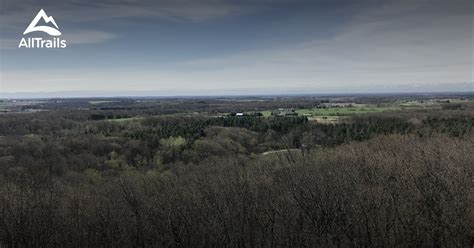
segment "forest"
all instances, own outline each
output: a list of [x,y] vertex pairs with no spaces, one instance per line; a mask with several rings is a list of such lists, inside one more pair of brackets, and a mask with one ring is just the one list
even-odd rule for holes
[[[115,99],[102,102],[57,100],[31,104],[9,106],[13,110],[0,114],[0,247],[472,247],[474,243],[474,106],[473,101],[445,102],[435,106],[353,115],[331,124],[321,123],[303,115],[289,117],[233,116],[225,114],[234,111],[263,111],[280,107],[300,109],[310,108],[322,99],[292,97],[256,99],[164,99],[152,100]],[[397,96],[358,96],[350,100],[362,104],[390,104],[412,98]],[[23,113],[24,109],[42,109],[37,112]]]

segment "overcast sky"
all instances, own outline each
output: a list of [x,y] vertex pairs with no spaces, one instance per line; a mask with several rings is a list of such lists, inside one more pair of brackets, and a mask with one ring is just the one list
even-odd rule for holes
[[[205,1],[195,0],[162,1],[158,0],[98,0],[64,0],[60,1],[14,0],[0,0],[0,94],[11,95],[32,92],[43,94],[50,92],[64,92],[71,95],[174,95],[306,93],[400,92],[441,91],[474,91],[473,67],[474,47],[474,0],[408,0],[386,1],[379,0],[345,1],[250,0],[246,1],[214,0]],[[17,48],[21,37],[38,37],[37,32],[23,36],[23,32],[40,9],[44,9],[48,16],[53,16],[68,46],[64,49],[33,49]]]

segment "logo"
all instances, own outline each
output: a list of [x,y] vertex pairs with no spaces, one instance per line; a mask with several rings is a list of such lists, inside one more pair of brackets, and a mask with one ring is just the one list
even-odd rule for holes
[[[55,21],[53,17],[51,16],[48,17],[43,9],[41,9],[24,32],[24,35],[32,32],[39,31],[45,32],[50,35],[55,36],[59,36],[62,34],[61,33],[58,26]],[[41,18],[42,19],[46,22],[44,23],[49,23],[51,22],[56,28],[55,30],[53,27],[47,26],[37,26],[38,22],[39,22]]]
[[[20,48],[24,47],[25,48],[64,48],[67,46],[66,41],[56,36],[61,36],[61,33],[57,24],[52,16],[48,16],[45,11],[41,9],[23,33],[25,35],[34,32],[43,32],[51,36],[55,36],[52,39],[46,39],[39,37],[34,37],[22,38],[18,46]],[[51,24],[55,26],[37,25],[42,20],[46,24]]]

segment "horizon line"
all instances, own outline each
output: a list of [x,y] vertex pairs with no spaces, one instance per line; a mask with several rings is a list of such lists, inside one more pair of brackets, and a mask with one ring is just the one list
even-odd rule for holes
[[[474,95],[474,90],[467,91],[395,91],[391,92],[385,91],[376,91],[372,92],[368,91],[354,92],[345,92],[341,91],[314,93],[266,93],[246,94],[242,93],[202,94],[165,94],[161,95],[157,94],[152,94],[134,95],[132,91],[130,94],[105,95],[96,94],[88,96],[83,94],[88,92],[91,93],[95,91],[67,91],[45,92],[16,92],[0,93],[0,100],[17,99],[69,99],[102,98],[198,98],[221,97],[281,97],[302,96],[300,97],[309,96],[339,96],[388,95],[458,95]],[[141,92],[145,93],[150,91],[135,91],[135,93]],[[66,95],[69,94],[73,94],[75,93],[78,95]],[[63,95],[55,95],[57,94],[65,94]]]

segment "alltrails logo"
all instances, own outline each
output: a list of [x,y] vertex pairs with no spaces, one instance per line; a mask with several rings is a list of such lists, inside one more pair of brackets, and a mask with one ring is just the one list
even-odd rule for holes
[[[24,32],[23,35],[33,32],[37,32],[39,31],[44,32],[52,36],[60,36],[61,33],[57,24],[52,16],[48,16],[42,8],[36,16],[29,25]],[[61,39],[58,37],[54,37],[51,39],[44,39],[40,37],[32,37],[34,38],[28,37],[30,38],[22,38],[18,46],[20,48],[24,47],[25,48],[66,48],[67,44],[66,45],[66,40]],[[41,20],[43,20],[45,24],[51,23],[55,27],[49,26],[39,26],[38,23]]]

